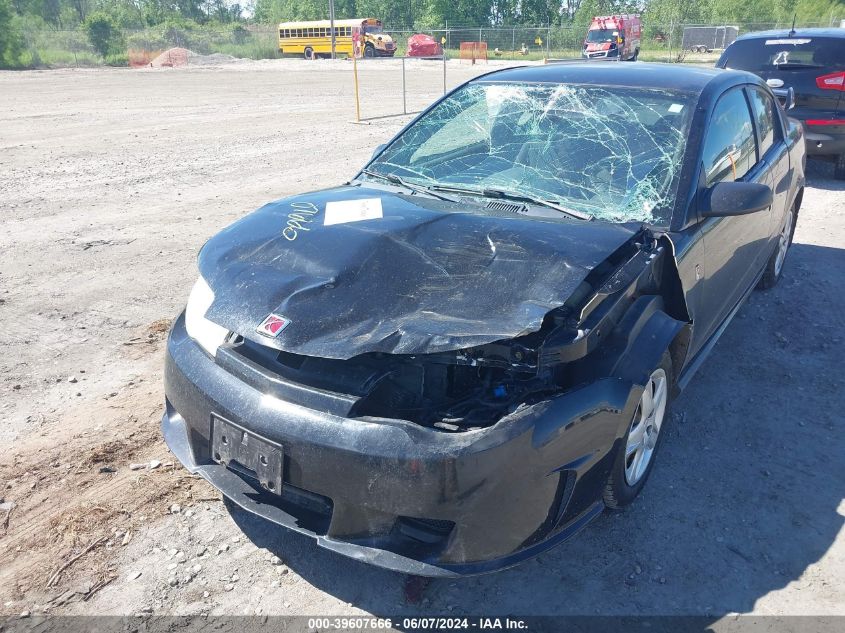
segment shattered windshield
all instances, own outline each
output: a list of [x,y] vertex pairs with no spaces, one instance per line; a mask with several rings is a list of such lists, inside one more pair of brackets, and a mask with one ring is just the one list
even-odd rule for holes
[[503,190],[552,203],[602,219],[618,222],[635,221],[667,224],[677,189],[678,174],[685,147],[692,107],[687,95],[660,90],[600,86],[520,83],[472,83],[450,95],[396,139],[368,168],[369,172],[398,176],[409,183],[427,186],[447,186],[480,192],[491,189]]

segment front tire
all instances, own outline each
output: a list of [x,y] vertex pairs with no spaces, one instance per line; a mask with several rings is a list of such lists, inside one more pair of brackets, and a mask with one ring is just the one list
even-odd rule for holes
[[674,380],[671,357],[667,349],[663,355],[658,366],[652,371],[646,384],[635,412],[614,463],[603,494],[605,505],[612,509],[620,509],[630,504],[640,493],[645,484],[652,469],[658,449],[665,434],[664,430],[670,406]]
[[793,239],[797,216],[797,205],[795,202],[790,209],[785,220],[779,236],[777,245],[775,250],[770,257],[763,275],[757,287],[764,290],[772,288],[777,284],[782,275],[785,260]]
[[312,60],[316,59],[313,48],[309,47],[308,47],[304,49],[304,58],[307,60]]
[[371,44],[366,44],[364,51],[364,56],[367,58],[374,58],[376,55],[374,46]]

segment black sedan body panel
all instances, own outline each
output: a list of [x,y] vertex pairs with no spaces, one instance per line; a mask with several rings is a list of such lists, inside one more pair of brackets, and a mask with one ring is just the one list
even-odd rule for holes
[[[278,523],[318,538],[319,544],[402,572],[436,575],[479,573],[514,564],[575,532],[603,507],[597,501],[614,455],[613,450],[637,404],[639,391],[618,378],[599,381],[560,397],[519,410],[492,428],[464,434],[446,434],[400,421],[364,421],[341,418],[270,397],[239,383],[238,379],[208,360],[184,332],[184,322],[178,319],[170,337],[165,382],[169,401],[162,425],[165,439],[181,462],[210,481],[235,502]],[[211,460],[212,416],[249,421],[249,431],[282,447],[286,462],[281,500]],[[315,518],[305,504],[297,503],[296,494],[330,500],[326,514]],[[439,520],[455,524],[442,532],[437,530]],[[416,533],[411,531],[415,519],[421,524]]]
[[[370,352],[420,354],[459,349],[515,337],[539,330],[547,313],[561,306],[589,273],[635,234],[639,227],[585,222],[564,218],[530,218],[507,212],[498,214],[468,205],[459,211],[453,203],[366,187],[346,186],[269,204],[210,239],[200,254],[199,269],[212,288],[222,290],[207,316],[230,330],[281,350],[304,355],[344,359]],[[324,224],[323,209],[330,202],[353,203],[377,199],[382,210],[380,222]],[[269,339],[256,333],[256,327],[270,312],[284,315],[292,323],[279,338]]]
[[[214,236],[200,253],[199,268],[211,298],[202,314],[225,335],[212,350],[190,334],[185,312],[174,322],[167,345],[163,434],[174,455],[192,472],[202,475],[236,504],[275,523],[313,537],[320,546],[360,560],[405,573],[440,576],[483,573],[513,565],[570,537],[604,509],[603,493],[653,370],[669,356],[677,386],[685,385],[762,274],[789,208],[797,208],[803,186],[803,138],[778,109],[783,140],[757,160],[747,179],[773,187],[772,208],[730,217],[702,217],[703,149],[718,100],[730,91],[769,90],[759,77],[746,73],[644,64],[618,65],[565,64],[496,71],[473,82],[605,84],[683,91],[695,111],[678,177],[679,191],[665,226],[580,220],[552,213],[530,214],[526,205],[507,211],[361,178],[344,186],[273,202]],[[264,327],[271,316],[277,329]]]

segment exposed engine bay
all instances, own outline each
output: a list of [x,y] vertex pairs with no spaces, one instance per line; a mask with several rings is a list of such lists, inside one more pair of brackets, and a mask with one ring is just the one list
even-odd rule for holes
[[[292,389],[285,392],[286,399],[354,419],[400,419],[449,432],[486,428],[523,405],[542,400],[598,376],[604,366],[595,360],[600,348],[612,345],[612,331],[637,297],[661,292],[666,259],[674,267],[672,256],[666,257],[667,246],[644,229],[592,270],[564,304],[548,313],[538,331],[512,339],[453,351],[415,355],[374,352],[343,359],[307,356],[273,349],[239,337],[229,344],[223,363],[232,351],[271,371]],[[591,363],[580,362],[591,354]]]

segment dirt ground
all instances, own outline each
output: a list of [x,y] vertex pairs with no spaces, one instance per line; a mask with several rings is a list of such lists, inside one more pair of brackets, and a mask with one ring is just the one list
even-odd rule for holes
[[[271,199],[342,182],[408,120],[402,113],[401,66],[397,59],[361,64],[362,114],[371,124],[354,125],[351,62],[283,60],[186,69],[96,70],[0,73],[0,496],[0,614],[40,613],[285,614],[697,614],[719,618],[732,613],[845,615],[845,376],[842,359],[845,354],[845,184],[833,180],[829,165],[810,163],[808,186],[784,280],[775,290],[753,295],[688,390],[677,401],[662,453],[642,498],[623,514],[605,514],[570,542],[510,571],[482,577],[409,586],[405,578],[321,550],[305,537],[282,531],[239,511],[231,515],[214,490],[176,465],[157,433],[162,404],[163,337],[196,278],[195,255],[208,236]],[[443,91],[443,66],[437,62],[409,62],[407,111],[417,110]],[[448,64],[448,86],[492,67]]]

